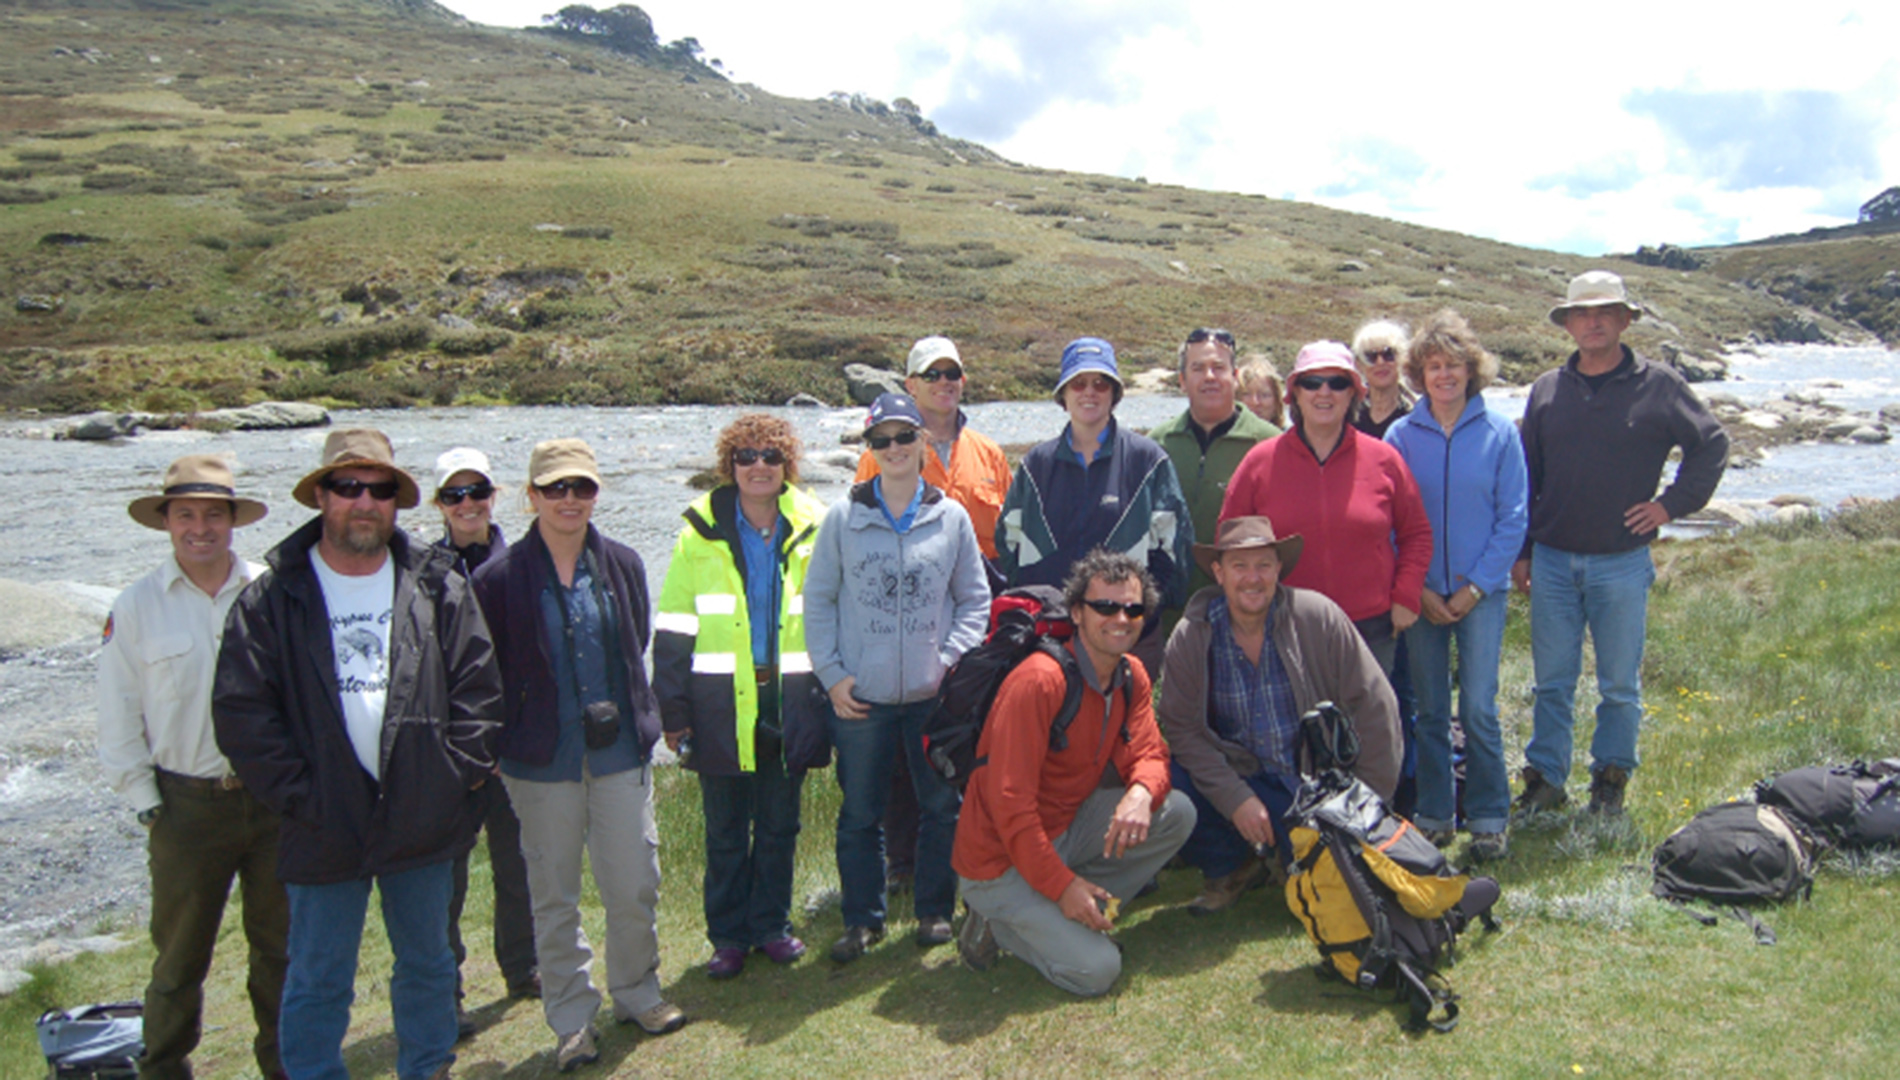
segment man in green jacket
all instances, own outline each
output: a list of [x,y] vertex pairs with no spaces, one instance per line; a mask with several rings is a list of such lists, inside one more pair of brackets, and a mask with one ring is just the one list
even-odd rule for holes
[[[1182,414],[1155,427],[1149,436],[1164,448],[1172,462],[1189,506],[1196,539],[1214,536],[1227,485],[1242,458],[1256,443],[1280,434],[1280,428],[1238,405],[1237,346],[1233,333],[1223,329],[1198,328],[1189,333],[1178,351],[1178,379],[1189,404]],[[1192,572],[1186,596],[1191,596],[1213,582],[1197,565]],[[1160,640],[1165,641],[1182,612],[1178,607],[1164,612]]]

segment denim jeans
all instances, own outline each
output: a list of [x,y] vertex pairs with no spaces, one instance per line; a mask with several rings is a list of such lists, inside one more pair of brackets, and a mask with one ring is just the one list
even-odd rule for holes
[[[280,1023],[281,1059],[291,1080],[349,1080],[340,1049],[348,1029],[362,933],[372,881],[365,879],[325,885],[286,885],[290,903],[289,965]],[[451,861],[443,861],[376,878],[385,928],[394,957],[389,993],[397,1045],[397,1074],[404,1080],[424,1079],[452,1060],[458,1032],[455,999],[455,964],[446,933],[452,881]]]
[[796,841],[801,829],[800,811],[803,775],[787,776],[780,757],[759,759],[757,772],[732,776],[700,775],[706,849],[703,895],[708,938],[715,949],[729,947],[752,949],[789,936]]
[[[1223,877],[1243,867],[1256,853],[1227,816],[1221,813],[1196,787],[1190,774],[1176,761],[1170,761],[1170,775],[1172,787],[1188,797],[1197,814],[1193,830],[1179,852],[1182,859],[1202,872],[1209,879]],[[1266,770],[1244,779],[1248,786],[1266,807],[1274,830],[1275,845],[1273,852],[1283,866],[1291,865],[1291,847],[1286,841],[1289,830],[1288,813],[1300,783],[1297,777]]]
[[[1457,812],[1450,731],[1453,715],[1458,717],[1465,733],[1467,767],[1465,805],[1468,827],[1475,833],[1504,832],[1508,819],[1510,795],[1497,704],[1502,641],[1508,610],[1508,593],[1501,591],[1486,595],[1459,621],[1448,626],[1437,626],[1421,618],[1406,634],[1412,687],[1418,710],[1416,737],[1418,761],[1417,825],[1426,829],[1453,829]],[[1456,673],[1457,709],[1453,709],[1452,693],[1454,669]],[[1455,666],[1451,651],[1455,641],[1457,654]]]
[[1562,786],[1571,767],[1573,715],[1576,685],[1581,674],[1583,635],[1587,627],[1594,647],[1600,696],[1592,745],[1593,771],[1613,765],[1632,772],[1638,765],[1637,741],[1642,711],[1640,673],[1646,629],[1647,596],[1655,574],[1648,547],[1611,555],[1573,554],[1537,543],[1533,551],[1531,605],[1532,650],[1536,685],[1533,734],[1526,751],[1527,762],[1538,770],[1547,782]]
[[921,728],[937,706],[934,698],[906,705],[872,705],[864,720],[830,719],[830,732],[837,754],[836,773],[843,795],[836,833],[836,854],[842,891],[844,925],[882,928],[886,915],[885,870],[882,821],[890,787],[890,776],[901,750],[918,797],[920,823],[914,879],[915,915],[950,917],[954,909],[957,881],[949,863],[960,804],[959,793],[935,774],[924,755]]

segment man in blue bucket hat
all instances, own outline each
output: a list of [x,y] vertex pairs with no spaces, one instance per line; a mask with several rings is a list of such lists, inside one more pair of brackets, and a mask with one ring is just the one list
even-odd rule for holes
[[[995,536],[999,566],[1010,587],[1034,583],[1060,587],[1074,563],[1097,547],[1134,557],[1156,581],[1162,608],[1178,608],[1185,602],[1193,534],[1192,518],[1170,457],[1155,441],[1122,428],[1112,415],[1124,392],[1113,345],[1098,337],[1080,337],[1064,347],[1054,398],[1068,414],[1069,422],[1056,438],[1032,448],[1016,471]],[[1158,673],[1165,641],[1158,631],[1159,612],[1149,612],[1134,654],[1150,672]]]

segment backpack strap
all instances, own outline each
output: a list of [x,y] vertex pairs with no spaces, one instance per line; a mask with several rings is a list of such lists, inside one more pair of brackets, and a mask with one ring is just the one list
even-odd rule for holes
[[[1040,650],[1057,661],[1065,676],[1066,688],[1063,702],[1051,725],[1049,746],[1052,752],[1060,752],[1068,747],[1067,731],[1079,713],[1085,683],[1077,659],[1069,649],[1061,643],[1045,637],[1037,646]],[[1126,666],[1127,662],[1124,658],[1118,661],[1121,666],[1120,688],[1124,709],[1119,735],[1125,744],[1132,741],[1128,724],[1128,716],[1132,710],[1132,677]]]

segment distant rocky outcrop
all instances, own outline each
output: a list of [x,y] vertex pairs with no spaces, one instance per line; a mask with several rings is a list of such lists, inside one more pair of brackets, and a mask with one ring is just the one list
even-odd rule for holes
[[1642,265],[1685,271],[1701,270],[1708,260],[1695,252],[1666,242],[1656,247],[1640,246],[1636,252],[1623,258]]
[[853,401],[861,405],[870,405],[881,393],[904,393],[905,389],[902,376],[897,372],[876,368],[860,363],[844,364],[843,372],[848,391]]
[[1900,185],[1889,188],[1861,206],[1858,219],[1859,223],[1867,223],[1891,221],[1900,221]]
[[1823,401],[1819,395],[1795,390],[1778,398],[1750,406],[1728,394],[1711,394],[1705,399],[1716,417],[1725,425],[1731,441],[1731,467],[1746,468],[1758,463],[1770,447],[1802,442],[1877,444],[1892,440],[1891,422],[1900,417],[1900,406],[1887,405],[1877,414],[1857,414]]
[[249,406],[196,413],[96,412],[78,418],[54,433],[56,438],[83,441],[100,441],[136,435],[143,430],[167,430],[190,429],[215,431],[292,429],[327,425],[330,421],[329,412],[320,406],[298,402],[265,402]]

